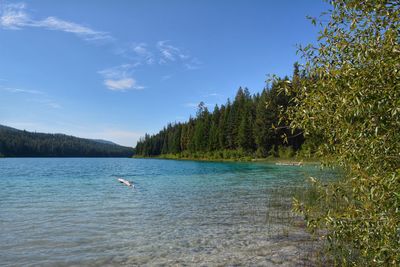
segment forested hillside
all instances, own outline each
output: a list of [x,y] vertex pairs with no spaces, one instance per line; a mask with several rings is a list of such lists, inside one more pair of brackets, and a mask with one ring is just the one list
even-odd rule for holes
[[[199,104],[197,113],[195,118],[190,118],[188,122],[182,123],[171,123],[155,135],[147,135],[138,142],[135,153],[140,156],[156,156],[166,154],[173,154],[185,157],[235,158],[244,156],[263,157],[279,153],[280,149],[295,151],[299,149],[304,140],[300,130],[289,131],[286,126],[280,123],[278,115],[282,109],[286,109],[291,103],[291,98],[279,93],[280,83],[289,83],[293,86],[298,86],[301,77],[297,64],[295,64],[293,76],[291,80],[287,77],[279,79],[260,93],[251,95],[247,88],[239,88],[233,101],[227,100],[226,104],[220,106],[216,105],[211,113],[203,102]],[[288,137],[286,141],[282,137],[285,133]]]
[[0,125],[0,156],[13,157],[129,157],[133,155],[133,148],[125,147],[101,141],[79,138],[62,134],[56,134],[36,133],[19,130],[9,127]]

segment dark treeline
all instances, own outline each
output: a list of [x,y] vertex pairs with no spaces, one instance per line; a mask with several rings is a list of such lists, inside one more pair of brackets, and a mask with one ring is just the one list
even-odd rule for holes
[[69,136],[62,134],[54,134],[36,133],[19,130],[13,128],[0,125],[0,156],[11,157],[129,157],[133,155],[133,148],[125,147],[103,141],[99,141]]
[[[298,86],[300,77],[298,64],[295,64],[292,78],[277,79],[271,86],[266,88],[260,93],[251,95],[247,88],[240,88],[232,102],[228,99],[226,104],[220,106],[216,105],[211,113],[202,101],[199,105],[197,113],[195,118],[190,118],[186,123],[171,123],[155,135],[146,135],[137,144],[135,153],[139,156],[156,156],[168,154],[173,154],[183,157],[190,157],[233,158],[246,156],[257,157],[265,157],[278,154],[279,150],[294,151],[298,150],[303,143],[304,139],[300,131],[291,132],[283,125],[279,121],[278,117],[279,111],[292,104],[289,97],[279,93],[280,83],[289,83],[293,86]],[[285,141],[282,137],[285,133],[289,137]]]

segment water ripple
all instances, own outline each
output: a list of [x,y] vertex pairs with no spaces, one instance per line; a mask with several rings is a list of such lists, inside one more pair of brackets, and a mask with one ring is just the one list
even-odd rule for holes
[[[299,184],[304,181],[304,169],[293,167],[286,168],[267,164],[229,163],[212,163],[180,161],[123,159],[0,159],[0,261],[3,266],[56,266],[175,265],[297,265],[299,247],[307,235],[303,232],[295,229],[290,240],[283,238],[280,233],[282,225],[271,220],[274,211],[270,202],[270,189]],[[117,177],[133,180],[136,185],[135,190],[117,183]]]

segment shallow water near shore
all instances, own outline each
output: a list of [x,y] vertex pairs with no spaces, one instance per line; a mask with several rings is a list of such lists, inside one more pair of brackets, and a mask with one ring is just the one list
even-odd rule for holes
[[[228,163],[141,159],[101,158],[0,158],[0,261],[2,266],[55,266],[84,265],[88,266],[123,265],[251,265],[286,266],[307,265],[306,247],[313,243],[301,227],[295,227],[286,223],[295,219],[290,211],[290,197],[286,193],[288,188],[303,185],[307,176],[321,172],[316,166],[293,167],[262,163]],[[117,182],[118,177],[133,181],[136,186],[132,189]]]

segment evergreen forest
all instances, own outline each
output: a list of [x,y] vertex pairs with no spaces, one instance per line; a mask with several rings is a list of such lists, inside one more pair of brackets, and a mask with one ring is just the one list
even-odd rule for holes
[[0,156],[9,157],[131,157],[133,154],[133,148],[125,147],[109,142],[101,140],[94,140],[74,137],[62,134],[51,134],[30,132],[0,125]]
[[291,104],[291,97],[280,92],[279,88],[286,83],[292,86],[299,86],[300,80],[305,78],[299,71],[299,66],[296,62],[294,66],[293,76],[274,80],[270,85],[263,89],[261,93],[253,94],[246,88],[239,88],[232,102],[229,98],[226,103],[220,106],[216,105],[211,112],[202,101],[198,106],[196,116],[183,123],[170,123],[159,132],[153,135],[146,134],[136,145],[136,156],[153,157],[163,155],[185,158],[230,159],[236,159],[248,157],[255,158],[263,158],[269,156],[277,156],[285,152],[287,156],[291,156],[300,149],[304,141],[302,133],[299,129],[292,130],[279,119],[279,114]]

